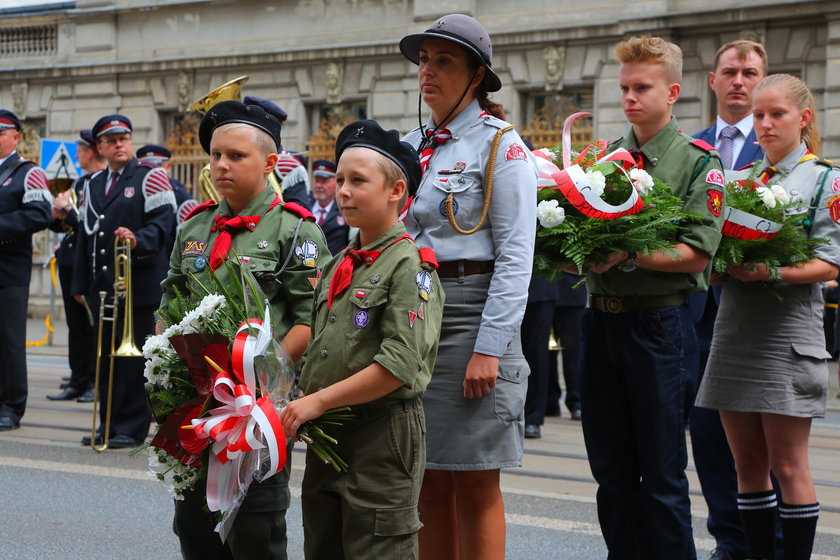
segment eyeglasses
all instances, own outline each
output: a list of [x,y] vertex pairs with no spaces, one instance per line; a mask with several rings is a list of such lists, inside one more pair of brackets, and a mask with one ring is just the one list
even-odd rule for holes
[[99,141],[112,146],[121,143],[125,143],[130,142],[132,136],[128,135],[119,135],[121,136],[113,135],[108,135],[103,138]]

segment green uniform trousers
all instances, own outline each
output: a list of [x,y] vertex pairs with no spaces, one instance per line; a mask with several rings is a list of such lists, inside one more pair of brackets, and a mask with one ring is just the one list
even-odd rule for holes
[[417,510],[420,488],[425,467],[425,418],[419,396],[409,399],[381,399],[368,404],[350,407],[356,417],[339,427],[330,427],[329,433],[339,441],[335,451],[349,464],[349,473],[339,473],[308,450],[302,489],[302,506],[304,523],[305,555],[308,560],[374,559],[378,560],[415,559],[418,555],[417,533],[422,525]]
[[287,449],[288,460],[283,470],[265,481],[252,483],[235,519],[233,526],[224,544],[214,529],[216,525],[215,516],[208,510],[206,500],[206,480],[199,481],[193,491],[185,493],[185,500],[175,500],[175,512],[172,531],[179,537],[182,555],[185,560],[287,560],[286,548],[287,544],[285,515],[290,503],[289,481],[293,443],[289,442]]

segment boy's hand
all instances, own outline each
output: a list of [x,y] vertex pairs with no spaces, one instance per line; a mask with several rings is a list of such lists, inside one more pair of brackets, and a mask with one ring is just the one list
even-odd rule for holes
[[764,264],[759,263],[754,265],[755,270],[750,270],[744,265],[731,265],[727,266],[727,273],[733,277],[743,282],[770,281],[768,269]]
[[463,384],[465,398],[477,398],[482,397],[490,393],[492,388],[495,387],[498,373],[499,363],[499,358],[474,352],[469,362]]
[[629,257],[628,252],[616,252],[609,255],[606,263],[602,264],[588,266],[588,270],[593,273],[602,274],[606,272],[614,266],[625,262]]
[[321,416],[327,411],[316,393],[314,394],[294,400],[282,411],[279,417],[287,437],[294,437],[299,427],[305,423]]

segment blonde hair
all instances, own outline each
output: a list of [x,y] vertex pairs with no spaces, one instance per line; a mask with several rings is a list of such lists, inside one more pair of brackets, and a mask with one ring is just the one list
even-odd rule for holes
[[716,54],[714,62],[714,70],[717,71],[720,58],[727,50],[734,49],[739,60],[746,60],[750,52],[755,52],[761,58],[763,74],[766,75],[768,71],[768,58],[766,50],[762,44],[748,40],[737,40],[728,42],[720,47]]
[[675,44],[658,37],[653,37],[645,35],[632,38],[617,44],[614,49],[615,56],[621,64],[638,62],[658,64],[663,67],[666,79],[671,83],[679,83],[682,75],[683,58],[681,49]]
[[404,206],[408,196],[408,181],[406,175],[399,166],[392,160],[380,152],[364,146],[352,146],[344,151],[355,149],[366,149],[374,154],[377,169],[383,176],[383,185],[389,187],[393,185],[398,181],[402,180],[406,185],[406,189],[403,197],[398,205],[400,210]]
[[267,157],[269,154],[276,153],[277,148],[275,143],[271,136],[263,130],[246,123],[233,122],[220,125],[213,132],[213,134],[219,133],[223,133],[230,130],[241,128],[248,128],[251,132],[251,141],[257,148],[262,157]]
[[816,109],[813,95],[805,83],[797,77],[787,74],[773,74],[764,78],[753,90],[754,97],[761,89],[776,88],[783,93],[786,99],[794,104],[799,110],[810,109],[812,113],[811,121],[801,130],[800,138],[805,141],[807,148],[813,153],[818,155],[821,148],[820,134],[816,122]]

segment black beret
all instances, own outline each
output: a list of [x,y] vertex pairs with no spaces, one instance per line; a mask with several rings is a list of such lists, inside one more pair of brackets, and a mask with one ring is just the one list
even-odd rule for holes
[[253,96],[245,96],[243,102],[247,105],[257,105],[263,108],[267,112],[277,118],[281,124],[286,121],[288,116],[286,112],[277,105],[269,100]]
[[352,147],[365,147],[376,151],[387,157],[397,164],[406,176],[408,193],[412,196],[416,194],[421,178],[422,173],[417,152],[410,144],[401,141],[397,130],[384,130],[375,120],[360,120],[346,126],[338,136],[336,143],[336,160],[338,161],[345,150]]
[[334,177],[336,173],[336,163],[329,160],[317,160],[313,162],[313,176],[318,177]]
[[142,147],[136,151],[136,157],[140,159],[147,159],[152,160],[156,163],[159,164],[171,158],[172,155],[170,150],[163,146],[153,144],[149,144]]
[[13,129],[20,131],[22,127],[20,121],[16,115],[12,112],[7,110],[0,110],[0,130]]
[[206,153],[210,154],[210,144],[213,131],[220,126],[233,123],[242,123],[250,125],[267,133],[274,141],[276,150],[281,144],[281,126],[278,120],[258,105],[247,105],[239,101],[230,101],[217,102],[202,118],[199,128],[199,140]]
[[92,132],[90,129],[81,129],[79,135],[79,137],[76,141],[76,143],[88,146],[93,146],[96,142]]
[[100,118],[92,128],[92,133],[95,138],[105,135],[112,134],[131,133],[133,129],[131,121],[125,116],[118,114],[112,114]]

